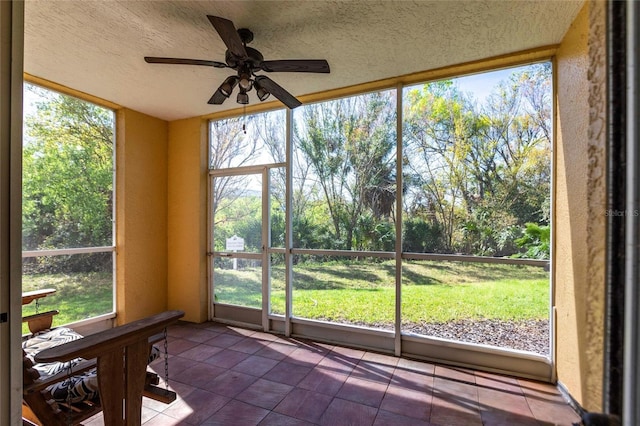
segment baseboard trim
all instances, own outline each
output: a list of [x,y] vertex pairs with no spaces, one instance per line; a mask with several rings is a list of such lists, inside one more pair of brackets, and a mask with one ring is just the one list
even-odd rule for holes
[[587,412],[573,397],[563,383],[557,380],[556,386],[558,390],[567,403],[573,408],[580,417],[582,419]]

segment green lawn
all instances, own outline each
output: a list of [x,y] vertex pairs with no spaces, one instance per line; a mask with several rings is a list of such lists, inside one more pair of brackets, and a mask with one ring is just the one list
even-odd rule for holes
[[[519,320],[548,318],[549,306],[549,275],[541,267],[455,262],[412,261],[404,263],[402,293],[403,323],[442,323],[462,319],[482,319]],[[394,273],[395,260],[377,263],[353,262],[326,262],[319,264],[300,264],[294,266],[293,312],[294,316],[391,328],[394,322],[395,302]],[[247,268],[242,270],[216,270],[214,280],[218,302],[259,308],[261,297],[260,270]],[[277,266],[272,269],[272,313],[284,314],[284,269]]]
[[[404,261],[402,293],[403,323],[442,323],[463,319],[481,319],[520,320],[548,318],[549,302],[549,274],[540,267],[454,262]],[[302,263],[294,266],[293,314],[299,317],[386,328],[392,328],[394,322],[395,302],[395,260],[374,263],[350,261],[346,262]],[[53,324],[63,324],[110,312],[112,307],[112,287],[111,274],[103,273],[85,274],[23,275],[23,291],[45,288],[56,288],[57,294],[42,299],[40,312],[57,308],[60,312]],[[259,268],[244,268],[236,271],[216,269],[214,279],[217,302],[261,308],[261,287]],[[272,313],[284,314],[284,267],[275,265],[272,269]],[[23,315],[34,313],[36,307],[34,303],[23,307]]]
[[[64,324],[77,321],[111,312],[113,303],[113,288],[112,273],[88,273],[66,274],[25,274],[22,278],[22,291],[29,291],[38,289],[51,288],[56,289],[56,293],[40,299],[39,311],[42,312],[56,309],[61,312],[54,318],[54,325]],[[22,307],[23,316],[35,313],[35,301]],[[29,328],[23,323],[22,332],[27,333]]]

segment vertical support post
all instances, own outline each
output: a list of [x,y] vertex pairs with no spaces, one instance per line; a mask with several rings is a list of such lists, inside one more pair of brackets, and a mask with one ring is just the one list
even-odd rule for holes
[[269,167],[264,167],[262,175],[262,222],[262,299],[262,325],[265,332],[269,332],[269,321],[268,317],[270,310],[271,267],[270,256],[269,250],[271,246],[271,230],[270,209],[271,203],[270,182],[271,176]]
[[640,423],[640,406],[638,402],[640,395],[640,343],[640,270],[639,266],[640,256],[640,228],[637,215],[640,210],[640,177],[638,171],[638,166],[640,159],[640,129],[637,117],[640,112],[640,73],[638,68],[640,43],[640,4],[634,1],[627,1],[627,8],[627,132],[627,164],[626,235],[625,266],[625,293],[624,364],[623,403],[623,425],[636,425]]
[[22,359],[20,346],[21,328],[21,204],[22,100],[24,33],[24,1],[0,1],[0,424],[17,424],[21,423],[22,379]]
[[285,194],[285,267],[286,274],[285,279],[285,336],[290,336],[292,331],[291,328],[292,304],[293,262],[292,249],[293,245],[292,236],[292,193],[293,189],[292,176],[293,146],[292,137],[293,113],[291,109],[286,109],[286,129],[285,152],[286,173]]
[[[214,250],[212,233],[214,220],[213,213],[213,204],[214,206],[213,191],[214,180],[210,171],[207,175],[207,200],[206,204],[207,208],[207,224],[206,228],[207,236],[206,242],[207,246],[207,254],[206,259],[207,265],[207,294],[208,320],[213,320],[215,315],[214,308],[215,296],[213,278],[213,254]],[[211,143],[208,143],[209,148],[208,153],[208,163],[211,155]],[[210,132],[208,132],[210,138]]]
[[149,355],[149,344],[147,340],[143,339],[129,345],[125,349],[125,368],[126,374],[125,378],[126,382],[125,405],[125,419],[127,419],[127,425],[141,425],[142,396],[145,384],[147,363]]
[[123,347],[119,346],[97,357],[97,367],[100,398],[103,409],[104,423],[108,425],[120,425],[125,426],[141,424],[142,397],[145,384],[147,363],[149,354],[148,336],[145,335]]
[[396,356],[401,356],[402,352],[401,338],[402,310],[402,245],[402,211],[403,199],[402,195],[403,181],[402,171],[403,161],[402,155],[403,147],[402,141],[403,135],[402,129],[403,125],[403,115],[402,111],[403,103],[403,87],[401,83],[396,86],[396,141],[397,146],[396,159],[396,205],[395,209],[396,221],[396,229],[395,258],[396,262],[395,297],[395,335],[394,348]]
[[98,380],[101,404],[103,409],[104,422],[108,425],[124,425],[123,401],[125,393],[125,376],[123,368],[123,348],[118,348],[102,355],[97,358],[97,364]]
[[556,201],[557,187],[558,157],[558,101],[557,97],[558,89],[558,63],[555,57],[552,60],[552,118],[552,127],[553,137],[551,142],[550,187],[550,227],[549,280],[549,340],[548,340],[552,364],[551,373],[551,381],[555,383],[557,380],[557,346],[556,342],[557,330],[556,286],[555,274],[556,220]]
[[[608,211],[625,211],[626,189],[625,180],[628,166],[626,160],[626,25],[626,2],[614,1],[607,4],[607,99],[607,207]],[[606,273],[605,292],[605,340],[603,373],[603,411],[608,414],[620,416],[622,407],[623,358],[624,336],[623,332],[625,295],[625,228],[624,217],[611,213],[607,218]]]

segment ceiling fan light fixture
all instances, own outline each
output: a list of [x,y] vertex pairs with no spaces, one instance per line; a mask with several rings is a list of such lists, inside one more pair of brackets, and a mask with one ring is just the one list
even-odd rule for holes
[[238,84],[238,77],[234,76],[231,76],[225,79],[225,80],[219,88],[220,92],[226,97],[228,98],[237,84]]
[[239,84],[240,88],[245,91],[249,91],[250,90],[252,86],[252,82],[249,76],[245,75],[240,76]]
[[260,83],[256,80],[254,84],[256,91],[257,97],[258,97],[260,101],[264,101],[270,96],[270,92],[260,85]]
[[257,91],[257,95],[260,101],[265,101],[270,96],[270,92],[263,88],[261,88]]
[[247,93],[243,90],[242,90],[238,93],[237,98],[237,103],[240,104],[245,105],[249,103],[249,98]]

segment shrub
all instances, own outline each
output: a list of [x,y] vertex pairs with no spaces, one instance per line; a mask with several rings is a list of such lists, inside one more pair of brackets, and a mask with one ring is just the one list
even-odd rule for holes
[[512,257],[522,258],[543,259],[549,259],[550,255],[550,225],[541,225],[533,223],[526,223],[523,236],[515,240],[516,244],[526,251],[513,255]]

